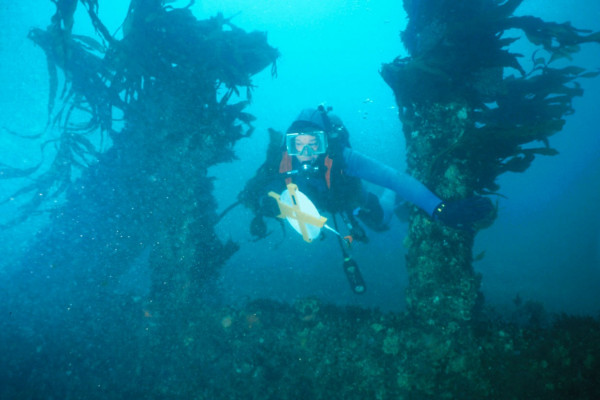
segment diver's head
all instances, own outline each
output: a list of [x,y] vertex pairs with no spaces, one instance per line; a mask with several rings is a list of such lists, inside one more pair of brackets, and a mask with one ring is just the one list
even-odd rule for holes
[[286,148],[289,155],[294,156],[301,162],[313,162],[322,154],[326,154],[328,149],[328,139],[337,137],[340,129],[345,129],[339,118],[333,115],[328,115],[329,110],[322,106],[316,108],[304,109],[287,130],[286,139]]

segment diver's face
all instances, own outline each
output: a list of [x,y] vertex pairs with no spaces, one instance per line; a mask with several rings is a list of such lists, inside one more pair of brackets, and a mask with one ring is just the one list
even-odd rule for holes
[[317,151],[319,148],[319,144],[318,140],[315,136],[307,134],[301,134],[296,136],[295,141],[295,147],[299,154],[295,157],[301,162],[310,162],[314,161],[318,158],[319,154],[306,155],[309,153],[308,149],[312,149],[312,151]]

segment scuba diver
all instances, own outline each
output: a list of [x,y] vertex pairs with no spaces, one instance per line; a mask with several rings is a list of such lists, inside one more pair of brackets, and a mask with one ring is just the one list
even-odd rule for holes
[[[331,108],[320,107],[303,110],[287,130],[285,136],[270,129],[271,139],[266,161],[259,169],[255,177],[250,180],[238,198],[241,203],[252,209],[255,215],[250,228],[251,234],[260,239],[268,235],[264,217],[280,217],[279,196],[267,195],[270,190],[280,193],[292,182],[315,203],[318,209],[328,211],[333,217],[335,229],[327,227],[337,234],[344,259],[343,267],[354,293],[363,293],[366,288],[358,267],[347,250],[347,244],[354,240],[367,242],[368,238],[359,221],[374,231],[383,231],[387,229],[390,220],[400,199],[416,205],[433,219],[457,229],[473,229],[474,224],[491,216],[496,210],[490,199],[478,196],[452,201],[445,201],[437,196],[414,178],[352,149],[349,142],[349,133],[339,117],[330,113]],[[386,189],[378,196],[363,188],[362,179]],[[342,235],[338,233],[336,215],[340,216],[349,234],[342,241]]]

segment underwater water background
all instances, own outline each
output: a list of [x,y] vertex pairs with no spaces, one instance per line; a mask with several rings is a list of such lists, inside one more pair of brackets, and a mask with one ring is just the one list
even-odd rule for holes
[[[575,114],[568,117],[564,130],[550,139],[551,145],[561,153],[555,157],[537,157],[532,167],[522,174],[509,173],[500,177],[500,215],[494,225],[477,236],[474,254],[485,251],[485,257],[474,266],[483,276],[483,291],[488,302],[509,307],[516,296],[542,302],[549,310],[573,313],[596,314],[600,308],[600,216],[597,210],[600,198],[600,143],[598,109],[600,80],[583,81],[584,97],[575,99]],[[382,62],[405,54],[399,41],[391,40],[405,24],[401,2],[346,1],[342,2],[309,2],[292,10],[285,7],[285,17],[271,18],[271,13],[281,12],[281,7],[269,2],[265,10],[253,5],[237,16],[251,21],[280,20],[272,25],[264,25],[272,42],[283,53],[279,63],[279,77],[273,81],[265,72],[260,76],[252,110],[258,116],[256,136],[251,143],[238,142],[237,151],[245,166],[251,158],[259,166],[266,141],[258,137],[261,126],[285,130],[301,108],[326,102],[341,116],[350,131],[353,147],[400,169],[404,168],[404,147],[392,93],[377,73]],[[310,250],[296,237],[284,239],[277,225],[270,226],[274,232],[267,240],[269,244],[258,243],[242,247],[224,270],[224,286],[254,297],[266,293],[282,300],[291,294],[303,296],[315,293],[333,302],[397,310],[403,307],[406,273],[397,267],[404,259],[403,239],[407,225],[395,219],[391,232],[370,234],[372,242],[355,246],[354,254],[369,285],[368,293],[358,298],[347,289],[344,276],[340,272],[340,260],[330,256],[338,251],[333,236],[325,243],[312,244]],[[576,26],[598,30],[600,5],[592,1],[574,3],[525,1],[517,11],[520,15],[532,14],[550,21],[571,21]],[[245,210],[236,210],[219,228],[236,240],[246,239],[247,231],[239,231],[234,221],[250,220]],[[597,46],[590,46],[577,55],[576,64],[597,69],[600,65]],[[225,177],[217,183],[217,195],[222,199],[233,199],[235,183]],[[249,270],[246,265],[261,265],[261,248],[282,261]],[[215,171],[219,177],[236,170],[236,165],[225,165]],[[206,1],[202,7],[215,13],[220,6],[211,9]],[[240,176],[240,186],[246,178]],[[288,236],[296,235],[288,229]]]
[[[320,1],[232,0],[228,1],[199,1],[192,7],[198,18],[207,18],[221,12],[242,29],[267,31],[270,43],[281,51],[276,79],[265,70],[253,79],[256,86],[249,111],[257,117],[253,137],[239,141],[235,149],[238,160],[211,168],[220,211],[226,208],[264,160],[268,127],[284,131],[301,109],[323,103],[331,105],[350,131],[353,148],[404,170],[404,145],[393,94],[378,73],[381,64],[406,53],[397,35],[406,23],[401,1],[336,0]],[[507,173],[500,178],[499,216],[494,225],[478,234],[474,253],[486,253],[474,266],[483,276],[482,289],[488,303],[509,310],[516,296],[542,303],[549,311],[598,316],[600,306],[600,78],[581,81],[585,94],[574,101],[575,114],[568,116],[564,130],[550,139],[551,145],[559,151],[558,157],[538,157],[524,174]],[[371,243],[355,245],[353,254],[361,268],[369,289],[365,295],[357,296],[350,291],[341,269],[341,255],[332,234],[320,242],[306,244],[288,227],[284,234],[277,223],[269,223],[270,234],[265,240],[253,242],[248,231],[252,213],[238,206],[218,224],[218,234],[240,244],[240,248],[226,264],[214,285],[206,294],[217,304],[236,304],[263,297],[291,303],[298,298],[315,296],[326,302],[395,311],[403,310],[406,275],[404,268],[406,224],[396,219],[388,233],[369,232]],[[44,54],[26,38],[29,28],[46,26],[55,8],[50,2],[38,1],[34,7],[22,2],[0,4],[0,21],[5,29],[0,38],[0,127],[21,132],[42,132],[47,118],[48,79]],[[0,331],[6,332],[18,325],[22,336],[35,336],[38,330],[49,330],[59,337],[62,329],[77,330],[77,322],[68,328],[53,320],[48,303],[64,301],[64,308],[78,300],[65,291],[61,299],[45,297],[46,287],[30,287],[31,292],[17,294],[15,288],[29,287],[24,283],[29,272],[17,261],[39,229],[45,224],[44,216],[35,216],[16,228],[0,232],[0,292],[6,298],[19,299],[1,307]],[[571,21],[577,27],[600,30],[600,2],[593,0],[561,1],[526,0],[516,13],[536,15],[550,21]],[[39,142],[19,140],[3,132],[0,137],[0,162],[16,166],[33,166],[40,160]],[[115,290],[115,295],[143,296],[149,292],[149,272],[141,254]],[[118,28],[127,10],[127,1],[100,1],[100,15],[112,31]],[[576,55],[575,64],[591,69],[600,68],[600,50],[592,44]],[[4,194],[16,189],[26,180],[0,181],[0,191]],[[0,221],[4,222],[16,209],[11,205],[1,205]],[[115,309],[104,324],[117,324],[120,310]],[[105,318],[102,304],[87,304],[88,309],[98,309],[98,318]],[[43,285],[64,286],[58,275]],[[16,360],[23,355],[8,345]],[[91,35],[90,27],[79,27],[75,29]]]
[[[232,13],[243,10],[234,20],[269,32],[269,39],[283,54],[278,62],[279,78],[273,79],[264,71],[258,78],[252,111],[257,117],[257,132],[251,140],[239,142],[236,149],[241,161],[214,169],[218,179],[216,193],[222,206],[226,206],[263,159],[266,146],[265,128],[286,129],[300,109],[325,102],[341,116],[350,131],[353,147],[400,169],[404,168],[404,146],[392,93],[377,73],[381,63],[405,53],[399,41],[394,39],[405,23],[401,2],[385,1],[308,2],[298,6],[255,2],[250,6],[244,1],[228,3]],[[551,138],[551,145],[561,153],[555,157],[537,157],[531,168],[522,174],[509,173],[500,177],[500,215],[494,225],[478,235],[474,254],[485,251],[485,257],[474,265],[483,275],[483,290],[489,302],[510,307],[515,296],[542,302],[550,310],[594,315],[600,308],[600,214],[597,210],[600,198],[600,143],[598,110],[600,81],[592,79],[582,82],[585,92],[584,97],[575,99],[575,114],[568,117],[564,131]],[[397,310],[403,307],[406,276],[402,268],[404,253],[402,242],[407,225],[395,219],[391,232],[372,233],[369,245],[355,245],[354,254],[369,285],[369,291],[358,299],[347,289],[345,278],[340,272],[340,263],[334,238],[307,246],[289,228],[285,239],[276,223],[270,227],[274,232],[266,241],[242,246],[225,269],[222,284],[232,295],[267,296],[284,300],[291,295],[303,296],[315,294],[332,302]],[[556,22],[572,21],[574,25],[594,30],[598,28],[600,6],[592,1],[574,3],[525,1],[516,14],[531,14]],[[250,217],[246,210],[236,209],[220,224],[220,231],[238,241],[248,240],[246,227]],[[591,68],[600,67],[598,48],[589,45],[577,56],[576,63]],[[224,8],[204,1],[200,7],[208,16]],[[278,258],[280,263],[265,265],[262,261],[267,253]]]
[[[379,65],[405,53],[397,35],[407,21],[400,2],[345,1],[317,2],[230,1],[226,3],[202,1],[193,8],[198,17],[208,17],[220,12],[244,29],[267,31],[271,43],[281,51],[276,79],[265,70],[254,79],[256,85],[250,110],[257,118],[254,136],[238,143],[235,149],[239,160],[216,167],[212,173],[217,179],[215,192],[221,209],[229,205],[263,160],[267,143],[266,128],[285,129],[301,109],[326,102],[342,118],[350,131],[353,147],[400,169],[404,168],[403,141],[392,92],[378,75]],[[565,129],[550,139],[552,146],[561,153],[555,157],[538,157],[525,174],[507,173],[500,178],[501,192],[507,198],[499,198],[500,214],[495,224],[478,235],[474,254],[485,251],[485,257],[474,265],[483,275],[483,290],[489,302],[508,305],[516,296],[542,302],[549,310],[594,314],[600,306],[600,159],[598,151],[600,144],[597,109],[600,100],[599,79],[583,80],[584,97],[575,99],[575,114],[568,117]],[[323,242],[306,245],[289,228],[285,237],[276,223],[269,226],[273,233],[264,241],[252,242],[247,229],[251,216],[247,210],[236,208],[218,226],[221,235],[241,243],[241,248],[224,268],[220,284],[224,294],[234,300],[246,297],[269,297],[281,300],[316,295],[332,302],[395,310],[402,309],[406,274],[398,265],[403,263],[406,224],[395,219],[391,231],[382,234],[371,233],[371,244],[355,246],[354,254],[369,284],[366,296],[356,297],[348,290],[341,268],[334,237]],[[16,4],[2,5],[0,17],[6,27],[1,39],[2,59],[0,81],[5,89],[1,95],[2,126],[15,131],[42,131],[46,120],[47,76],[44,56],[25,36],[33,26],[45,26],[54,6],[41,1],[36,8]],[[516,11],[520,14],[532,14],[557,22],[572,21],[575,26],[598,30],[600,7],[596,2],[551,3],[529,0]],[[1,160],[7,164],[28,166],[40,160],[39,143],[18,140],[6,134],[2,137]],[[36,227],[34,219],[9,232],[2,232],[1,248],[5,261],[17,254]],[[113,30],[119,26],[128,6],[124,2],[101,3],[101,15]],[[589,68],[600,67],[600,58],[594,46],[586,46],[577,56],[576,63]],[[10,282],[11,264],[4,261],[1,273],[5,278],[3,285]],[[18,182],[1,182],[3,192]]]

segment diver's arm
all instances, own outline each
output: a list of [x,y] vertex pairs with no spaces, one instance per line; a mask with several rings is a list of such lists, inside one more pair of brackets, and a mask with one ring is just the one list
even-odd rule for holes
[[244,205],[252,210],[254,215],[250,225],[250,231],[251,235],[259,239],[266,237],[269,233],[263,217],[271,217],[275,218],[280,213],[277,201],[268,195],[270,190],[277,190],[278,193],[283,179],[269,179],[269,177],[258,174],[246,184],[245,188],[238,196],[238,200]]
[[397,193],[400,197],[414,204],[432,216],[437,207],[443,201],[416,179],[391,167],[381,163],[374,159],[355,151],[350,148],[344,148],[343,155],[345,163],[344,173],[392,190]]

